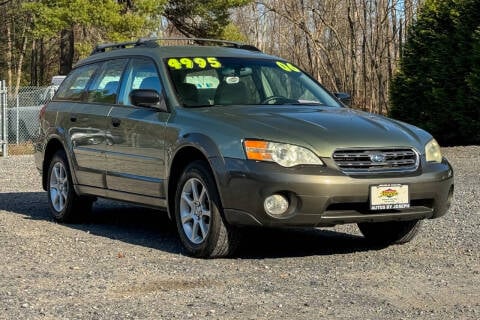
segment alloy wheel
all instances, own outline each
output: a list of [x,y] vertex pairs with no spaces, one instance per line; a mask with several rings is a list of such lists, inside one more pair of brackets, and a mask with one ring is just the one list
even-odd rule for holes
[[60,212],[64,210],[68,199],[69,185],[67,173],[65,166],[60,162],[56,162],[53,167],[51,171],[50,180],[50,186],[49,190],[51,203],[56,212]]
[[180,218],[184,233],[191,242],[195,244],[201,244],[207,237],[210,227],[211,216],[210,199],[207,188],[203,182],[196,178],[191,178],[186,181],[183,187],[180,202]]

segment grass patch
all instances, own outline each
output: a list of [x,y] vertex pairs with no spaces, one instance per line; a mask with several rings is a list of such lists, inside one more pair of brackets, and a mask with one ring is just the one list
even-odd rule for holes
[[9,156],[18,155],[24,155],[33,154],[34,152],[34,146],[32,142],[23,142],[25,143],[13,144],[9,144],[7,148],[7,151]]

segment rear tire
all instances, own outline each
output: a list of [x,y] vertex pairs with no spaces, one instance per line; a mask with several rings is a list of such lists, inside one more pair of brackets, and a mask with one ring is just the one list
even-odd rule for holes
[[223,211],[214,179],[207,164],[203,161],[194,161],[186,167],[179,181],[175,197],[175,220],[180,239],[189,254],[196,257],[209,258],[225,257],[231,255],[237,247],[239,232],[236,228],[229,226],[223,217]]
[[421,227],[422,221],[420,220],[414,220],[410,221],[398,221],[390,222],[368,223],[358,223],[358,227],[367,240],[375,244],[385,245],[396,244],[403,244],[412,240],[418,233]]
[[47,182],[47,188],[48,200],[52,215],[55,220],[59,222],[79,222],[80,218],[84,218],[91,212],[93,201],[91,198],[78,196],[74,189],[70,170],[65,152],[60,150],[55,153],[50,162],[48,171]]

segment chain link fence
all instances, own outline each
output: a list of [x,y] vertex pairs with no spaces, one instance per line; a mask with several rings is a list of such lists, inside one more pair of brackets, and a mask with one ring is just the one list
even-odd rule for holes
[[7,122],[5,121],[7,114],[7,92],[4,79],[3,81],[2,79],[0,82],[0,150],[2,154],[3,158],[7,156],[7,144],[8,146],[7,137]]
[[34,87],[30,86],[19,88],[18,93],[14,94],[7,87],[0,88],[0,92],[2,105],[2,109],[0,113],[0,122],[2,130],[2,134],[0,140],[2,144],[2,155],[7,157],[9,148],[12,150],[23,150],[26,152],[30,149],[39,129],[39,113],[42,106],[52,98],[56,90],[56,86],[40,87]]

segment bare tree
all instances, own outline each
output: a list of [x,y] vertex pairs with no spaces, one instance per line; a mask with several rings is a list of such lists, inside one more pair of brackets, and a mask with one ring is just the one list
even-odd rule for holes
[[353,0],[340,1],[332,0],[260,0],[248,6],[238,9],[233,16],[235,22],[249,38],[250,41],[266,52],[284,57],[292,61],[311,74],[333,91],[343,91],[351,93],[354,106],[361,109],[379,113],[387,113],[389,83],[397,66],[401,53],[401,46],[406,36],[405,31],[416,16],[420,0],[371,0],[367,1]]

